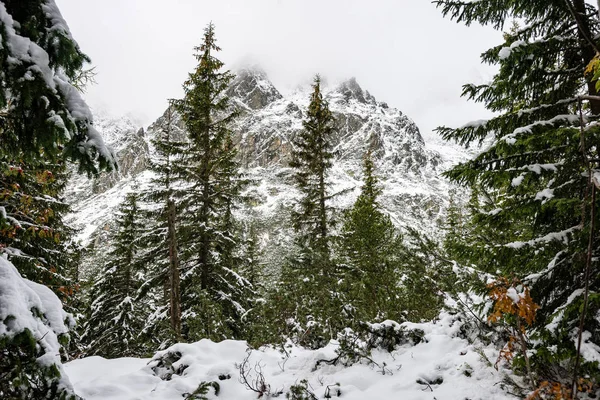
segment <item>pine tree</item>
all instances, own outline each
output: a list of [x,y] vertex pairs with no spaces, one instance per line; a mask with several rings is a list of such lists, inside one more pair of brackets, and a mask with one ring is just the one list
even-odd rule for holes
[[332,225],[330,214],[329,198],[327,177],[332,164],[332,135],[335,129],[335,120],[321,91],[320,77],[316,75],[306,118],[303,122],[303,129],[295,139],[293,145],[291,166],[294,170],[294,180],[301,194],[300,200],[292,214],[292,220],[296,235],[297,253],[288,259],[282,268],[281,285],[272,292],[269,301],[278,308],[274,323],[283,336],[301,338],[301,344],[316,348],[322,346],[342,328],[339,322],[341,307],[340,297],[337,293],[336,267],[331,255]]
[[0,87],[0,123],[0,160],[18,155],[26,163],[37,162],[41,155],[50,162],[56,162],[66,158],[80,162],[80,170],[93,173],[98,172],[98,163],[101,168],[111,167],[114,158],[93,126],[92,114],[73,84],[84,64],[90,60],[80,49],[72,37],[54,1],[50,0],[29,0],[25,1],[5,1],[0,5],[1,25],[3,33],[0,51],[0,68],[2,72]]
[[1,77],[0,82],[0,200],[0,254],[8,254],[25,276],[34,281],[46,284],[64,295],[72,291],[73,285],[70,269],[75,269],[65,252],[71,231],[61,220],[69,208],[61,199],[67,177],[65,159],[79,161],[80,172],[97,173],[99,168],[107,168],[114,164],[114,158],[93,126],[92,114],[77,90],[75,82],[89,58],[81,52],[53,0],[29,0],[25,1],[6,1],[0,4],[1,28],[3,32],[0,50]]
[[213,55],[219,51],[214,34],[214,27],[211,23],[206,29],[203,44],[195,49],[198,66],[189,76],[184,85],[185,98],[174,102],[175,108],[179,114],[186,129],[189,141],[174,172],[178,180],[185,183],[175,195],[180,217],[179,245],[182,250],[182,268],[185,272],[182,281],[182,317],[186,326],[184,332],[188,339],[206,337],[218,339],[237,336],[243,331],[241,317],[246,313],[252,285],[232,268],[232,251],[237,240],[234,228],[232,211],[244,182],[239,172],[230,126],[236,115],[225,92],[233,79],[233,73],[221,70],[224,64]]
[[139,262],[138,255],[141,245],[140,240],[143,229],[139,216],[138,197],[136,193],[129,193],[120,208],[117,217],[117,232],[114,239],[114,249],[106,256],[107,260],[100,275],[92,287],[91,294],[92,301],[90,313],[81,339],[87,343],[87,353],[91,355],[99,355],[109,358],[142,355],[139,336],[145,321],[144,303],[136,300],[137,293],[143,281],[144,272]]
[[[463,207],[457,199],[456,191],[451,190],[449,194],[449,205],[446,212],[446,216],[445,227],[446,233],[444,237],[444,248],[448,250],[452,255],[451,257],[461,264],[465,264],[462,259],[464,250],[466,239],[468,217],[466,214],[466,207]],[[476,193],[472,198],[477,199]]]
[[[153,206],[145,212],[148,223],[143,236],[145,245],[140,255],[140,259],[149,269],[148,279],[140,293],[147,301],[150,296],[153,311],[144,330],[148,337],[165,344],[179,340],[181,333],[181,291],[180,260],[181,255],[179,243],[178,212],[175,201],[176,185],[180,186],[175,173],[177,163],[181,161],[181,157],[186,146],[185,135],[176,125],[176,113],[171,101],[159,124],[159,132],[152,142],[156,155],[151,162],[150,168],[156,173],[149,190],[144,194],[144,199]],[[170,326],[165,326],[168,318]]]
[[[64,205],[60,204],[60,197],[65,161],[70,159],[78,162],[80,171],[91,173],[114,166],[114,158],[93,126],[92,114],[74,85],[85,62],[89,61],[73,39],[54,0],[0,1],[0,29],[2,33],[0,45],[0,257],[20,255],[15,260],[29,277],[38,282],[44,281],[60,291],[69,265],[63,265],[66,253],[59,254],[68,245],[50,244],[59,235],[64,239],[68,232],[61,219]],[[1,359],[0,374],[0,397],[19,398],[38,398],[42,395],[60,399],[76,397],[69,384],[61,376],[61,369],[56,354],[68,341],[67,331],[58,326],[51,327],[60,337],[55,336],[57,348],[48,345],[51,335],[45,340],[29,329],[25,315],[2,315],[0,323],[9,327],[0,334]],[[46,322],[39,315],[44,307],[29,310],[42,327]],[[3,274],[11,272],[12,264],[6,261],[0,266]],[[25,250],[34,258],[27,262]],[[30,282],[24,286],[35,287],[35,283]],[[46,300],[54,301],[51,295]],[[20,301],[12,297],[9,301]]]
[[71,240],[74,230],[64,223],[64,216],[71,208],[61,199],[67,180],[68,174],[63,165],[38,162],[34,166],[32,161],[30,164],[12,163],[8,170],[0,171],[0,185],[5,188],[0,199],[0,207],[3,207],[7,215],[20,216],[19,225],[5,225],[5,229],[0,229],[0,242],[4,246],[3,250],[25,278],[48,286],[66,302],[77,288],[79,249]]
[[292,158],[289,166],[295,169],[294,177],[296,184],[302,195],[297,209],[293,214],[294,227],[298,234],[298,241],[303,252],[307,252],[317,255],[327,261],[329,257],[331,233],[331,224],[328,213],[329,209],[327,203],[328,197],[327,176],[332,164],[333,155],[332,150],[332,136],[335,130],[335,120],[321,91],[321,82],[318,74],[315,78],[306,119],[303,122],[303,129],[293,143]]
[[257,230],[257,222],[253,220],[244,225],[243,233],[244,235],[244,244],[243,259],[241,263],[242,267],[242,273],[255,288],[262,283],[264,283],[264,266],[262,263],[262,259],[263,255],[260,246]]
[[402,240],[390,218],[381,211],[377,199],[381,193],[377,178],[374,174],[374,165],[369,152],[364,159],[363,179],[364,183],[360,194],[352,208],[344,213],[343,222],[340,238],[340,251],[345,267],[341,275],[344,281],[344,291],[349,302],[352,316],[359,321],[373,321],[379,319],[389,319],[400,320],[402,309],[400,302],[400,267],[398,257],[398,250],[402,245]]
[[[600,26],[596,11],[582,0],[517,2],[509,0],[493,2],[467,2],[452,0],[436,1],[443,14],[468,25],[475,22],[502,30],[512,17],[521,22],[504,34],[504,43],[482,54],[483,62],[499,65],[499,70],[490,84],[464,86],[463,95],[486,106],[499,115],[487,121],[468,124],[459,129],[440,128],[439,132],[447,139],[452,139],[466,145],[491,137],[493,144],[473,160],[459,165],[447,173],[452,180],[474,189],[478,199],[472,201],[470,242],[466,261],[490,273],[518,278],[530,287],[533,300],[540,305],[535,326],[542,335],[531,361],[540,378],[571,386],[566,380],[574,375],[575,346],[569,336],[576,335],[581,321],[587,332],[600,332],[599,322],[592,317],[600,308],[596,300],[590,301],[586,316],[582,321],[580,312],[585,301],[586,283],[593,292],[600,290],[598,279],[587,279],[598,275],[597,263],[587,264],[588,239],[592,237],[589,254],[596,258],[598,247],[597,234],[590,229],[597,223],[593,210],[597,207],[590,181],[598,158],[597,142],[600,130],[591,123],[600,115],[600,101],[592,97],[582,112],[580,95],[597,95],[595,83],[583,74],[597,53],[597,39]],[[598,372],[587,364],[586,371],[598,380]],[[590,342],[600,344],[600,336],[592,334]],[[556,353],[546,350],[555,345]],[[588,264],[592,269],[587,275]]]

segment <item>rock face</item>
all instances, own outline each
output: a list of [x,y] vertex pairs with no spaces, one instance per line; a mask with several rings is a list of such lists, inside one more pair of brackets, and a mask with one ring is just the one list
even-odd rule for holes
[[119,164],[119,169],[110,173],[103,173],[97,178],[90,180],[85,176],[73,175],[66,193],[68,202],[75,205],[89,197],[90,192],[94,194],[102,194],[109,190],[120,182],[138,175],[148,168],[149,156],[149,148],[145,131],[135,122],[125,117],[116,119],[101,114],[95,116],[95,126],[103,135],[106,141],[115,150]]
[[[429,150],[414,122],[400,111],[378,101],[353,78],[331,88],[323,87],[324,95],[337,121],[337,131],[333,139],[335,155],[334,165],[329,176],[333,206],[339,210],[350,207],[360,192],[362,160],[367,151],[371,150],[383,188],[381,203],[398,227],[409,225],[432,234],[439,229],[438,222],[444,217],[450,191],[454,188],[439,174],[452,162],[467,158],[467,154],[451,149],[452,160],[445,156],[444,146],[438,146],[441,152]],[[257,68],[247,68],[240,71],[227,92],[240,114],[233,127],[240,163],[253,184],[246,193],[254,198],[252,208],[241,211],[240,219],[251,219],[262,228],[264,243],[284,243],[290,236],[288,217],[297,195],[291,178],[292,172],[288,166],[295,136],[303,129],[302,121],[309,103],[311,87],[303,88],[285,97],[275,88],[263,71]],[[145,130],[126,119],[117,120],[99,119],[97,125],[117,152],[120,164],[119,171],[104,175],[91,182],[79,177],[74,178],[70,185],[70,197],[74,210],[71,221],[83,229],[79,237],[85,244],[95,240],[108,229],[116,209],[135,181],[140,190],[149,187],[152,174],[147,168],[153,153],[151,140],[162,128],[165,120],[163,116]],[[177,138],[185,138],[185,127],[176,115],[174,134]]]
[[[333,140],[339,162],[360,162],[364,154],[370,149],[380,165],[381,172],[392,170],[416,173],[428,163],[436,164],[440,162],[434,154],[426,154],[423,140],[416,125],[398,110],[389,108],[385,103],[377,102],[375,98],[359,86],[355,78],[351,78],[331,90],[325,90],[325,96],[338,123],[338,129]],[[309,101],[310,89],[294,92],[289,98],[284,98],[268,80],[263,71],[250,71],[246,69],[239,74],[229,92],[241,109],[242,114],[235,127],[237,133],[236,140],[239,150],[241,163],[245,168],[262,167],[286,167],[290,159],[291,145],[294,138],[302,128],[302,120]]]
[[263,108],[276,101],[282,99],[282,95],[279,92],[268,79],[266,73],[258,67],[245,68],[239,71],[227,92],[228,96],[236,100],[238,104],[251,110],[257,110]]

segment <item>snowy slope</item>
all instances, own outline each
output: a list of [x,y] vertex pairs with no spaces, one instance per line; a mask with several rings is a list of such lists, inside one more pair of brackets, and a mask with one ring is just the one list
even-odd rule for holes
[[[287,348],[287,355],[279,350],[271,348],[250,351],[244,341],[225,341],[218,343],[205,340],[190,344],[179,344],[159,353],[152,359],[139,359],[125,358],[109,360],[96,356],[66,363],[66,370],[78,394],[89,400],[162,399],[177,399],[193,392],[201,382],[217,382],[221,389],[217,398],[211,390],[210,399],[237,400],[260,398],[257,393],[248,389],[240,380],[240,366],[249,353],[246,378],[253,385],[262,373],[271,394],[283,392],[278,398],[284,398],[290,387],[306,379],[308,389],[319,398],[341,398],[349,400],[384,399],[437,400],[497,400],[513,398],[502,390],[503,371],[494,369],[491,364],[499,356],[494,348],[471,343],[460,337],[461,322],[451,315],[443,313],[439,322],[401,325],[405,329],[419,329],[425,332],[425,341],[416,345],[406,344],[391,352],[375,350],[371,358],[376,364],[365,361],[349,366],[322,364],[316,368],[317,360],[333,360],[338,343],[332,340],[324,349],[310,350],[292,346]],[[168,353],[180,352],[181,358],[173,364],[173,369],[182,371],[174,374],[166,381],[167,369],[158,367],[158,359]]]
[[[400,111],[378,101],[358,84],[354,78],[325,88],[324,93],[338,122],[338,129],[334,139],[336,157],[330,175],[332,202],[338,216],[342,209],[350,207],[360,192],[362,159],[367,151],[371,149],[383,190],[380,203],[399,227],[411,226],[436,237],[443,220],[451,191],[457,190],[440,174],[452,165],[468,158],[469,154],[458,147],[440,142],[426,144],[414,122]],[[267,257],[281,251],[290,235],[288,216],[297,194],[292,181],[292,172],[288,167],[294,137],[302,128],[302,121],[309,102],[311,87],[302,87],[284,98],[258,67],[240,70],[228,93],[242,114],[233,128],[240,161],[247,175],[253,183],[246,193],[254,198],[252,209],[239,210],[238,218],[255,221],[261,231]],[[92,181],[75,176],[69,186],[69,199],[73,205],[73,213],[69,218],[71,223],[81,229],[78,239],[85,245],[99,244],[111,229],[112,215],[134,183],[143,188],[149,184],[152,174],[147,170],[148,160],[154,155],[150,142],[164,123],[163,116],[145,130],[127,118],[113,119],[100,116],[96,118],[98,128],[105,133],[106,141],[114,147],[121,165],[119,172],[104,175]],[[184,135],[182,123],[176,120],[178,134]]]

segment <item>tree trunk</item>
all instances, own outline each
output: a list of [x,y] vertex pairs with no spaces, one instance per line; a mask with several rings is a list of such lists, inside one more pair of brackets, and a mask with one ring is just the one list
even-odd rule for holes
[[521,347],[521,351],[523,355],[525,362],[528,377],[532,386],[536,387],[537,385],[532,372],[529,359],[527,352],[527,343],[525,337],[523,333],[521,322],[519,316],[517,316],[517,329],[516,329]]
[[[590,29],[590,24],[587,16],[586,18],[585,0],[573,0],[573,5],[575,13],[575,17],[578,27],[577,31],[579,39],[583,43],[581,51],[584,63],[586,67],[596,55],[596,51],[589,41],[594,39]],[[594,115],[600,115],[600,101],[596,100],[589,100],[591,110]],[[598,92],[596,89],[595,83],[588,80],[587,84],[588,90],[588,94],[592,96],[597,96]]]
[[200,252],[199,259],[201,266],[201,289],[204,290],[208,289],[209,284],[209,280],[210,268],[208,257],[209,253],[209,242],[206,233],[202,233],[201,242],[201,247]]
[[171,326],[178,337],[181,333],[180,279],[179,270],[178,247],[175,226],[176,213],[174,200],[168,199],[168,235],[169,257],[169,263],[170,269],[169,273],[170,289],[170,306]]
[[320,187],[319,189],[320,193],[319,203],[320,225],[320,233],[322,238],[324,244],[327,237],[327,221],[326,217],[325,194],[325,188],[324,175],[322,170],[319,177],[320,181]]
[[206,161],[202,173],[202,178],[204,181],[202,187],[202,203],[198,223],[200,226],[200,240],[199,259],[201,267],[201,287],[203,291],[209,288],[210,263],[209,257],[210,253],[210,239],[207,230],[209,224],[210,206],[210,189],[209,182],[210,176],[208,173],[208,161]]
[[[207,231],[209,224],[210,211],[212,202],[210,196],[210,185],[212,152],[211,143],[211,119],[210,112],[208,109],[203,116],[205,127],[202,136],[202,149],[204,152],[201,163],[202,199],[202,204],[198,223],[201,225],[199,257],[201,266],[201,289],[204,290],[208,289],[210,281],[210,245],[211,240]],[[210,96],[204,100],[210,103]]]
[[319,141],[319,208],[320,228],[321,240],[323,248],[323,251],[327,257],[329,256],[328,252],[329,252],[327,240],[328,239],[327,222],[327,216],[325,200],[326,198],[325,166],[324,152],[326,151],[324,144],[325,139],[321,131]]

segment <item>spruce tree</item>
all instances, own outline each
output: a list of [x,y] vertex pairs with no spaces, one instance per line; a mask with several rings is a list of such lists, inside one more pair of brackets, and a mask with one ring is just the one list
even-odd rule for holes
[[3,229],[0,221],[0,243],[4,244],[2,249],[24,277],[33,281],[44,284],[50,288],[66,303],[77,289],[79,249],[71,240],[74,230],[64,223],[64,216],[71,208],[62,199],[68,176],[65,165],[53,164],[39,161],[27,164],[20,162],[11,162],[7,170],[0,171],[0,184],[4,189],[0,201],[0,205],[6,212],[6,216],[18,216],[20,224],[6,224]]
[[0,259],[0,399],[74,399],[78,398],[75,394],[61,363],[65,347],[69,341],[69,331],[73,326],[73,320],[62,308],[60,300],[46,287],[22,278],[15,267],[2,256]]
[[349,313],[359,321],[374,321],[378,319],[389,319],[400,320],[402,315],[400,280],[399,249],[402,245],[402,239],[389,217],[381,211],[377,199],[381,192],[377,178],[374,173],[374,165],[369,152],[364,160],[363,178],[364,182],[361,193],[351,209],[344,212],[340,241],[340,254],[343,261],[341,276],[344,282],[344,292],[350,305]]
[[106,262],[91,290],[92,303],[82,338],[87,345],[87,354],[98,355],[109,358],[141,355],[142,351],[139,336],[145,321],[144,303],[135,299],[143,281],[144,270],[139,262],[138,254],[141,246],[140,240],[143,229],[139,214],[138,197],[136,193],[129,193],[119,209],[116,222],[117,230],[114,240],[114,247],[106,258]]
[[177,190],[182,186],[175,173],[176,165],[181,159],[184,149],[187,145],[184,134],[176,123],[177,116],[171,101],[169,106],[160,120],[156,137],[152,139],[155,155],[151,161],[150,168],[156,173],[149,188],[143,195],[145,201],[151,205],[144,212],[147,223],[142,239],[145,245],[140,254],[140,261],[146,265],[148,270],[147,280],[140,291],[141,301],[146,301],[151,304],[152,312],[144,329],[149,339],[158,341],[164,345],[179,340],[181,333],[181,278],[180,263],[181,253],[179,243],[178,211],[176,201]]
[[179,181],[184,183],[179,192],[175,194],[180,217],[179,245],[182,250],[182,268],[185,272],[182,282],[182,316],[185,336],[189,339],[207,337],[218,339],[238,336],[243,330],[242,316],[246,313],[252,289],[250,283],[234,270],[232,263],[232,250],[237,242],[232,213],[244,182],[240,174],[230,126],[237,114],[225,93],[234,76],[231,72],[222,70],[224,64],[214,56],[221,49],[217,46],[213,25],[209,24],[205,31],[204,40],[200,47],[195,48],[198,65],[184,83],[184,98],[173,103],[186,129],[189,145],[183,151],[174,171]]
[[256,221],[252,220],[244,225],[243,234],[243,242],[244,246],[241,265],[242,265],[242,273],[255,288],[262,283],[264,283],[264,266],[261,261],[263,256],[260,245],[257,230],[257,225]]
[[93,126],[92,114],[73,83],[89,58],[81,51],[69,32],[67,25],[53,0],[32,0],[20,1],[3,1],[0,7],[2,38],[2,46],[0,50],[0,69],[2,73],[0,84],[0,107],[3,111],[0,116],[0,160],[19,155],[25,163],[37,162],[41,155],[51,163],[67,159],[78,161],[82,171],[94,173],[100,168],[111,167],[114,157],[105,146],[99,134]]
[[[92,114],[74,85],[85,62],[90,60],[81,51],[71,35],[54,0],[13,0],[0,2],[0,117],[0,257],[12,256],[15,261],[32,280],[49,284],[57,290],[64,285],[69,266],[64,265],[67,245],[51,244],[55,239],[65,239],[69,232],[62,222],[63,205],[60,199],[66,160],[78,161],[80,171],[91,173],[114,166],[114,158],[93,126]],[[44,395],[60,399],[76,397],[67,381],[61,378],[61,369],[55,355],[68,341],[67,331],[56,325],[51,327],[60,337],[51,334],[44,340],[29,329],[26,315],[3,315],[0,321],[8,330],[0,329],[1,364],[0,369],[0,397],[19,398],[39,398]],[[47,303],[29,311],[41,326],[48,323],[39,315]],[[4,261],[0,266],[3,274],[13,274],[11,263]],[[48,347],[51,335],[61,343],[56,342],[57,348]],[[4,304],[9,311],[14,304]],[[35,287],[35,283],[29,282],[26,286]],[[28,252],[33,259],[25,260]],[[50,294],[46,300],[54,302]],[[20,301],[16,297],[8,301]]]
[[[462,251],[465,261],[491,273],[519,279],[531,288],[531,297],[541,306],[535,324],[539,337],[530,361],[539,380],[550,380],[571,388],[569,380],[576,376],[576,339],[581,329],[592,333],[588,341],[596,346],[600,341],[600,324],[594,317],[600,308],[600,303],[591,296],[586,315],[581,319],[587,283],[591,292],[599,291],[598,265],[595,261],[589,264],[591,274],[587,273],[589,260],[596,260],[598,249],[597,234],[590,229],[597,223],[597,202],[592,194],[591,176],[597,167],[599,130],[593,123],[600,114],[600,101],[593,97],[581,107],[581,95],[597,95],[595,84],[584,72],[597,54],[597,39],[600,28],[597,11],[582,0],[517,2],[512,0],[467,2],[452,0],[436,1],[443,14],[468,25],[476,22],[500,30],[507,29],[502,43],[481,55],[484,62],[497,65],[500,69],[489,84],[463,86],[463,95],[497,113],[496,117],[454,129],[443,127],[438,130],[444,137],[466,145],[491,137],[493,144],[473,160],[459,165],[446,174],[453,180],[473,189],[477,198],[470,205],[472,233],[467,234],[471,251]],[[584,370],[597,381],[599,371],[588,362]],[[507,28],[512,18],[519,23]]]
[[320,77],[316,75],[306,117],[303,123],[303,129],[293,141],[292,158],[290,165],[294,171],[294,179],[301,196],[298,203],[292,213],[292,220],[296,235],[297,252],[287,260],[282,269],[281,284],[270,296],[270,301],[280,310],[275,317],[280,328],[285,325],[285,329],[279,331],[284,336],[294,336],[300,339],[301,344],[313,347],[319,347],[335,336],[340,326],[339,319],[341,308],[340,297],[337,293],[336,267],[331,255],[332,227],[328,188],[328,173],[332,165],[332,136],[335,130],[335,120],[322,93]]
[[[445,231],[443,246],[455,261],[462,265],[468,263],[469,253],[469,247],[466,243],[469,241],[468,234],[471,230],[469,224],[468,212],[466,205],[461,204],[459,198],[458,200],[456,191],[450,191],[449,204],[446,213],[446,220],[444,225]],[[476,191],[472,191],[471,199],[478,201],[478,195]]]
[[292,158],[290,165],[294,170],[294,180],[302,196],[297,207],[292,216],[295,229],[298,234],[298,243],[307,257],[312,254],[327,262],[330,256],[331,222],[329,216],[327,175],[332,165],[333,154],[332,149],[332,136],[335,130],[335,120],[322,93],[320,77],[316,75],[315,79],[306,118],[303,122],[303,129],[293,143]]
[[72,275],[75,268],[67,251],[71,229],[63,223],[62,218],[69,208],[61,199],[67,177],[65,160],[78,160],[80,171],[97,174],[99,168],[114,167],[114,157],[94,127],[92,115],[76,87],[83,65],[90,60],[78,47],[53,0],[29,0],[24,1],[5,1],[0,4],[0,27],[3,33],[0,51],[0,175],[0,254],[6,254],[14,261],[25,276],[34,281],[49,285],[57,293],[68,294],[73,288]]

